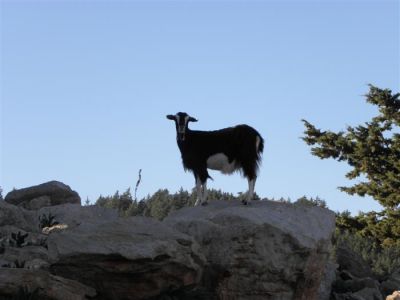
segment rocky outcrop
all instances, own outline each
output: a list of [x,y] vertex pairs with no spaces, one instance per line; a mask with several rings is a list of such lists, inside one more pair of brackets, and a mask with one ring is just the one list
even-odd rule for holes
[[200,246],[207,261],[202,286],[209,294],[209,299],[318,299],[318,289],[321,283],[328,260],[331,246],[330,240],[334,227],[334,216],[332,212],[318,207],[305,207],[269,201],[254,202],[248,207],[242,205],[238,202],[216,201],[205,207],[185,208],[168,217],[164,222],[175,229],[193,237]]
[[360,278],[367,277],[372,277],[372,271],[370,267],[365,263],[361,257],[348,247],[344,245],[339,245],[336,250],[336,258],[341,270],[348,272],[353,276]]
[[[10,298],[23,292],[26,297],[20,299],[32,299],[27,296],[34,294],[36,298],[45,300],[47,299],[68,300],[83,300],[96,295],[96,291],[94,289],[75,281],[52,275],[50,273],[40,270],[36,270],[1,268],[0,271],[0,300],[9,297]],[[22,282],[24,286],[20,286]]]
[[[238,202],[213,201],[206,207],[188,207],[175,212],[162,221],[141,217],[121,218],[116,211],[95,206],[82,207],[76,204],[66,204],[44,207],[37,210],[27,210],[16,200],[16,206],[3,201],[0,204],[0,212],[4,217],[0,222],[0,274],[10,279],[0,279],[0,298],[9,297],[22,288],[29,292],[38,292],[42,299],[185,299],[209,300],[216,299],[244,299],[248,300],[269,299],[328,299],[334,265],[329,260],[331,249],[331,238],[334,228],[334,214],[326,209],[266,201],[255,201],[247,207]],[[55,290],[46,291],[44,286],[56,286]],[[43,231],[43,224],[47,224],[48,228]],[[35,194],[34,199],[43,195]]]
[[49,255],[51,263],[50,269],[52,273],[84,283],[95,288],[103,299],[145,299],[166,294],[170,294],[183,289],[196,286],[199,282],[201,277],[203,260],[198,247],[189,236],[180,233],[156,220],[148,218],[136,217],[137,218],[121,219],[109,222],[98,222],[84,223],[74,229],[52,234],[48,240]]
[[7,194],[4,200],[9,203],[22,207],[29,210],[35,210],[43,207],[63,204],[67,203],[80,204],[81,200],[77,192],[73,191],[70,187],[60,182],[56,181],[51,181],[36,186],[15,190],[14,190]]
[[385,296],[390,295],[394,291],[400,287],[400,272],[396,271],[387,278],[383,280],[380,278],[376,278],[366,262],[356,253],[347,247],[340,245],[336,250],[336,255],[338,266],[339,266],[336,272],[336,278],[332,286],[332,299],[337,300],[376,300],[385,299]]

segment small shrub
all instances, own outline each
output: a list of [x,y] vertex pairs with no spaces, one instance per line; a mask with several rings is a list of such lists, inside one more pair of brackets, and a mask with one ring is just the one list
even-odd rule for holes
[[19,230],[18,233],[11,233],[11,244],[14,246],[19,248],[24,246],[26,237],[28,236],[28,233],[24,234],[22,234]]
[[46,215],[47,214],[42,214],[41,218],[40,216],[39,219],[39,225],[40,229],[42,229],[46,227],[51,227],[55,225],[59,224],[59,222],[55,221],[55,217],[53,214],[52,216],[50,212]]
[[21,261],[21,262],[17,260],[14,261],[15,268],[24,268],[25,266],[25,261]]
[[38,246],[43,247],[47,249],[48,247],[47,243],[47,239],[45,238],[38,240],[37,245]]
[[294,205],[307,206],[316,206],[324,208],[328,208],[326,202],[318,197],[314,198],[310,198],[310,199],[305,196],[304,196],[300,198],[295,202],[293,203]]
[[8,264],[4,264],[0,266],[3,268],[11,268],[11,264],[9,263]]
[[31,291],[30,291],[28,287],[24,286],[19,288],[18,293],[10,298],[8,299],[11,300],[39,300],[43,298],[39,297],[39,289],[37,288]]

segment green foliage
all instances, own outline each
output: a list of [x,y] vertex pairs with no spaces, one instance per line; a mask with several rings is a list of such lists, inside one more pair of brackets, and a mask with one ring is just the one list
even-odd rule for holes
[[15,268],[24,268],[25,266],[25,261],[21,261],[21,263],[19,260],[15,260],[14,262]]
[[334,237],[334,243],[335,247],[343,246],[344,245],[352,250],[362,258],[366,264],[370,266],[371,269],[377,278],[383,278],[400,268],[400,244],[394,244],[384,247],[375,239],[371,237],[362,235],[359,231],[349,229],[343,230],[337,228]]
[[12,267],[10,263],[5,264],[1,265],[2,268],[11,268]]
[[352,217],[348,211],[336,214],[336,226],[339,230],[344,231],[346,230],[352,233],[355,233],[363,238],[370,238],[383,248],[388,248],[392,246],[400,247],[400,211],[385,211],[380,213],[374,212],[360,213],[356,216]]
[[108,196],[106,197],[100,196],[96,202],[96,205],[103,206],[103,207],[116,209],[122,213],[129,209],[129,208],[134,201],[133,200],[130,190],[130,188],[128,188],[124,193],[120,195],[118,190],[113,196]]
[[55,217],[53,214],[52,216],[50,212],[46,215],[47,214],[42,214],[42,216],[39,216],[39,228],[42,229],[46,227],[51,227],[55,225],[59,224],[59,222],[55,221]]
[[9,298],[5,298],[5,300],[7,299],[12,300],[39,300],[44,299],[40,296],[39,295],[39,288],[32,290],[25,286],[24,287],[20,287],[17,294]]
[[337,133],[330,131],[322,131],[303,119],[306,128],[303,140],[309,145],[313,146],[311,150],[312,154],[322,159],[331,158],[348,163],[351,169],[345,176],[350,179],[361,177],[367,180],[348,187],[340,187],[341,190],[352,195],[356,194],[360,196],[370,195],[387,209],[398,210],[400,202],[400,136],[399,132],[400,126],[400,106],[399,93],[393,95],[391,90],[383,90],[370,85],[370,90],[366,97],[367,102],[377,106],[380,113],[370,121],[356,127],[348,126],[346,132],[341,131]]
[[366,264],[368,264],[377,277],[384,277],[396,270],[400,269],[400,216],[395,212],[386,211],[380,213],[374,212],[360,213],[356,216],[352,216],[346,211],[341,213],[336,213],[336,229],[334,241],[336,246],[345,245],[362,257]]
[[18,233],[11,233],[11,244],[14,246],[19,248],[24,246],[26,237],[28,236],[28,233],[24,234],[22,234],[19,230]]
[[309,199],[305,196],[304,196],[300,198],[295,202],[294,203],[295,205],[308,206],[316,206],[324,208],[328,208],[326,202],[318,197]]
[[381,212],[373,211],[359,214],[353,217],[348,211],[336,214],[336,230],[335,241],[336,245],[344,244],[357,253],[368,263],[376,275],[385,275],[400,267],[400,133],[400,94],[394,94],[388,89],[383,90],[370,85],[370,90],[366,97],[367,102],[376,106],[379,112],[377,116],[365,124],[354,127],[348,126],[346,131],[335,132],[329,131],[322,131],[304,119],[305,135],[303,139],[311,148],[312,154],[322,159],[332,158],[336,160],[346,162],[351,168],[346,177],[351,180],[359,178],[364,180],[348,187],[340,187],[341,190],[349,194],[362,196],[369,195],[379,202],[385,209]]
[[[197,195],[195,189],[190,193],[182,189],[171,195],[167,189],[161,189],[157,191],[151,196],[147,196],[146,198],[139,201],[133,200],[129,188],[123,195],[119,195],[118,190],[111,198],[110,196],[106,197],[100,196],[95,205],[111,208],[118,209],[121,215],[128,216],[142,216],[153,217],[160,220],[164,219],[169,213],[187,206],[194,206]],[[236,197],[232,194],[223,192],[219,190],[212,189],[208,191],[208,198],[214,200],[241,200],[244,196],[240,194],[240,195]],[[255,199],[260,199],[256,194],[255,195]]]

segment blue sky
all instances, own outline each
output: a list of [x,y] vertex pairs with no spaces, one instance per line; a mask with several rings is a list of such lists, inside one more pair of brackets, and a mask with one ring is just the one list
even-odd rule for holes
[[[51,180],[63,181],[79,193],[83,199],[95,200],[100,194],[107,195],[134,187],[139,169],[143,170],[138,196],[143,197],[161,188],[168,188],[172,193],[180,188],[191,189],[194,184],[192,175],[183,171],[175,138],[175,127],[164,116],[184,110],[200,120],[191,129],[210,130],[245,123],[255,127],[265,138],[265,152],[256,190],[262,197],[296,199],[304,195],[325,199],[331,209],[341,211],[347,209],[354,213],[379,208],[374,200],[349,196],[339,191],[336,186],[352,184],[343,177],[348,169],[346,164],[312,157],[308,146],[300,139],[304,130],[301,119],[305,119],[324,129],[338,130],[367,121],[376,113],[375,108],[365,103],[363,96],[368,90],[368,83],[399,92],[399,1],[75,1],[2,1],[1,5],[1,171],[0,184],[5,192]],[[208,186],[234,193],[247,190],[247,182],[239,175],[225,176],[210,172],[214,179]]]

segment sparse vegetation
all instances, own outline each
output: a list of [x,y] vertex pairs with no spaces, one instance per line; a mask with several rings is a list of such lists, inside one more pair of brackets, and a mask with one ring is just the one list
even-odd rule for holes
[[375,275],[375,277],[380,279],[385,277],[395,271],[400,269],[400,248],[398,245],[394,245],[383,247],[381,245],[378,241],[370,237],[362,236],[359,232],[351,230],[341,230],[337,227],[334,237],[334,243],[335,247],[346,246],[360,256],[364,260],[365,264],[369,266]]
[[11,264],[9,263],[1,265],[2,268],[11,268]]
[[326,204],[325,200],[321,199],[317,196],[316,198],[308,198],[305,196],[303,196],[293,203],[296,205],[305,206],[316,206],[324,208],[328,208],[327,204]]
[[[100,196],[95,205],[117,209],[119,210],[121,215],[126,216],[134,216],[138,215],[143,216],[153,217],[161,220],[172,211],[188,206],[193,206],[196,198],[196,193],[190,193],[182,189],[178,192],[171,195],[167,189],[160,189],[151,196],[148,196],[140,201],[134,200],[128,188],[121,196],[118,191],[112,196],[108,196],[106,197]],[[219,191],[211,190],[209,194],[211,199],[219,199],[223,198],[229,200],[234,198],[233,195]]]
[[25,240],[28,235],[28,233],[22,234],[19,230],[18,233],[11,233],[11,238],[10,242],[12,246],[17,247],[19,248],[24,246],[26,244]]
[[14,263],[15,268],[24,268],[25,266],[25,261],[23,261],[15,260]]
[[46,214],[41,214],[43,215],[39,217],[39,228],[42,229],[46,227],[51,227],[59,224],[60,223],[55,220],[55,216],[53,215],[49,212],[46,216]]
[[0,267],[7,268],[24,268],[25,266],[25,261],[14,260],[14,264],[13,265],[10,263],[4,264]]
[[25,286],[24,287],[20,287],[17,294],[8,298],[5,298],[5,300],[39,300],[44,299],[39,296],[39,288],[33,289],[33,290]]

